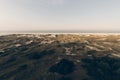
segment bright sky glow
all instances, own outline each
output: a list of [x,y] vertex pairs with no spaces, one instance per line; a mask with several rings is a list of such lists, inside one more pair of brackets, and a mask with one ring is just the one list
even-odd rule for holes
[[88,30],[86,31],[93,30],[97,30],[116,31],[120,31],[120,0],[0,0],[0,31],[4,30],[7,31],[20,31],[43,30],[81,30]]

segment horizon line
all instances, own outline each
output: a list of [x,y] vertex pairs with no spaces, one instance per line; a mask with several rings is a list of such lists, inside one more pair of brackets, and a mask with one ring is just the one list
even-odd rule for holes
[[30,32],[35,33],[33,32],[38,33],[50,33],[48,32],[53,33],[120,33],[120,31],[114,31],[110,30],[112,31],[108,30],[110,31],[106,30],[1,30],[0,33],[3,32],[4,33],[5,32],[9,32],[7,33],[11,32],[9,33],[14,32],[21,32],[19,33],[24,32],[28,32],[26,33]]

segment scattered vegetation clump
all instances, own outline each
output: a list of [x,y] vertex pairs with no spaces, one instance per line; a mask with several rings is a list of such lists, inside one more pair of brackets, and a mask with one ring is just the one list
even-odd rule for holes
[[5,62],[6,64],[9,63],[16,61],[18,59],[14,56],[12,56]]
[[71,78],[67,77],[62,77],[58,80],[73,80]]
[[55,73],[55,72],[60,74],[63,75],[67,75],[73,72],[75,67],[74,62],[71,61],[67,59],[63,59],[58,63],[56,64],[51,67],[50,67],[49,71],[53,73]]
[[102,57],[100,58],[96,57],[98,58],[92,57],[94,58],[86,58],[82,60],[84,64],[83,63],[83,67],[87,69],[88,75],[92,77],[93,79],[94,80],[120,80],[120,60],[118,59],[116,59],[108,57]]
[[88,55],[92,55],[96,54],[97,51],[95,50],[91,50],[87,52]]
[[17,68],[18,71],[25,70],[28,68],[28,65],[26,64],[19,66],[18,70]]
[[41,52],[35,52],[28,55],[28,58],[33,60],[37,60],[47,55],[50,55],[55,53],[55,50],[51,49],[53,50],[45,50]]

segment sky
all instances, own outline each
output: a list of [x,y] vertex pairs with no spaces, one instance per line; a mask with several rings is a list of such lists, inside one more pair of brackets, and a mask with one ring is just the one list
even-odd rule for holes
[[0,0],[0,31],[30,31],[55,30],[63,30],[67,31],[71,30],[76,31],[99,31],[120,31],[120,0]]

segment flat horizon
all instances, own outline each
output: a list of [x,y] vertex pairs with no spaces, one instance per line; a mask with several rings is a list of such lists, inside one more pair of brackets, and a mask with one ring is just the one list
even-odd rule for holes
[[17,32],[18,33],[23,33],[21,32],[26,33],[30,33],[28,32],[33,33],[120,33],[120,31],[109,31],[103,30],[105,31],[101,30],[96,30],[90,31],[92,30],[31,30],[25,31],[27,30],[23,31],[25,30],[17,31],[18,30],[14,31],[0,31],[2,33],[6,33],[6,32],[10,33],[14,32],[13,33]]

